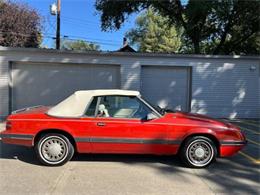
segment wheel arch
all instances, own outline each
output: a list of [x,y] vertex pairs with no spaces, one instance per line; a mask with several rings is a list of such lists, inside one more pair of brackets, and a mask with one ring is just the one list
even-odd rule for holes
[[217,150],[217,155],[221,154],[220,153],[220,143],[216,136],[214,134],[206,132],[194,132],[196,133],[192,133],[184,137],[184,139],[182,141],[178,150],[178,154],[180,152],[182,147],[184,147],[185,142],[190,138],[192,137],[199,136],[203,136],[208,138],[211,139],[216,146]]
[[33,140],[33,146],[35,146],[35,145],[43,135],[50,133],[54,133],[61,134],[67,137],[73,146],[76,151],[77,151],[77,147],[76,142],[72,135],[66,131],[65,131],[61,129],[44,129],[40,131],[35,135],[35,136]]

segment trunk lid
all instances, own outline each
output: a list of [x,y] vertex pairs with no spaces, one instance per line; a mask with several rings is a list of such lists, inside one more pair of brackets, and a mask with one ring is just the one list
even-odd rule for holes
[[31,107],[24,108],[17,110],[13,111],[11,115],[9,116],[12,118],[14,118],[22,116],[37,115],[41,115],[46,113],[51,107],[47,106],[35,106]]

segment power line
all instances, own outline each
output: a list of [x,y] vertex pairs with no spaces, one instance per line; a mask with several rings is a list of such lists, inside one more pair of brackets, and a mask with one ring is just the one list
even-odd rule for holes
[[83,27],[86,31],[86,29],[90,30],[89,29],[97,30],[95,29],[100,28],[98,26],[90,25],[89,24],[77,23],[73,21],[63,19],[62,22],[65,23],[71,24],[75,27],[78,27],[82,29]]
[[65,36],[72,37],[76,38],[89,40],[98,41],[112,43],[116,43],[120,44],[122,42],[109,40],[103,39],[99,39],[87,37],[80,36],[68,35],[62,35]]
[[70,17],[62,15],[61,17],[64,18],[71,20],[77,21],[81,21],[85,23],[92,24],[98,24],[90,20],[88,20],[77,18]]
[[96,24],[92,23],[88,23],[79,21],[75,21],[70,19],[64,18],[62,18],[62,21],[65,21],[70,22],[76,24],[86,25],[94,27],[94,26],[98,27],[96,26],[100,26],[99,25],[95,23]]
[[[97,41],[93,41],[81,39],[81,40],[85,41],[89,43],[103,45],[118,46],[120,46],[118,44],[108,43]],[[75,38],[67,38],[64,40],[69,40],[76,41],[80,39]]]
[[[75,25],[73,27],[86,29],[87,26],[88,31],[90,30],[94,30],[93,26],[99,26],[98,23],[88,20],[84,19],[69,17],[65,15],[61,15],[62,21],[63,22]],[[83,40],[91,43],[95,43],[103,45],[114,45],[116,46],[121,45],[121,41],[116,41],[100,39],[93,38],[80,36],[70,35],[60,35],[67,38],[65,39],[67,40],[74,40],[83,39]],[[51,24],[50,19],[51,18],[47,17],[47,20],[50,26],[54,29],[54,26]],[[118,43],[118,45],[116,44],[114,43]],[[73,38],[70,38],[71,37]]]
[[27,33],[23,33],[11,31],[0,31],[0,34],[9,34],[22,36],[27,37],[35,37],[42,36],[42,34],[41,33],[37,33],[37,35],[35,34]]
[[[106,42],[103,42],[106,40],[102,40],[98,41],[100,39],[90,39],[85,37],[81,37],[70,35],[61,35],[64,36],[69,36],[63,39],[66,40],[71,40],[73,41],[80,40],[87,41],[85,42],[96,44],[103,45],[120,46],[117,44],[110,43]],[[28,34],[18,32],[8,31],[0,31],[0,34],[9,34],[22,36],[27,37],[35,37],[42,36],[40,37],[55,39],[55,36],[53,34],[45,33],[40,34],[36,35],[27,33]],[[70,37],[75,37],[73,38],[68,38]]]
[[[66,17],[64,17],[70,19],[75,20],[78,22],[79,22],[79,24],[75,24],[75,22],[70,21],[66,19],[62,19],[63,22],[67,23],[74,24],[73,28],[79,28],[83,29],[82,28],[86,29],[86,26],[88,31],[91,29],[91,30],[93,29],[89,27],[89,24],[80,22],[76,20],[78,20],[79,19],[74,18]],[[121,44],[121,41],[118,40],[118,41],[111,40],[99,39],[89,37],[79,36],[64,34],[61,36],[67,36],[77,38],[90,40],[91,42],[91,40],[96,41],[107,42],[112,43],[116,43]],[[50,20],[48,20],[48,21],[50,25]],[[83,21],[88,21],[86,20],[80,20]],[[53,30],[54,28],[52,24]],[[62,18],[64,18],[63,15]],[[92,24],[94,24],[93,22]]]
[[53,31],[56,31],[56,27],[54,25],[54,20],[52,23],[50,17],[49,15],[46,16],[48,24],[49,27],[47,31],[51,30],[50,29],[51,27]]
[[[121,43],[120,41],[116,41],[105,39],[99,39],[90,37],[80,36],[73,35],[69,34],[61,34],[62,37],[67,38],[72,37],[74,39],[83,39],[89,41],[97,41],[103,43],[107,42],[108,43],[115,43],[119,44]],[[42,34],[51,35],[53,35],[49,33],[49,32],[45,32]]]

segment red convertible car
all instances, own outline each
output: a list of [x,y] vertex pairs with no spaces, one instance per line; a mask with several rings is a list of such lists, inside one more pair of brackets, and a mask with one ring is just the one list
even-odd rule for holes
[[139,92],[135,91],[121,90],[90,90],[88,91],[78,91],[73,94],[60,103],[53,107],[37,106],[18,110],[12,113],[7,119],[5,131],[1,133],[2,141],[9,144],[15,144],[34,147],[38,158],[43,164],[55,166],[62,165],[71,159],[75,151],[79,153],[113,153],[136,154],[173,155],[178,154],[187,166],[199,168],[204,167],[208,165],[215,160],[217,156],[223,157],[230,156],[238,152],[246,143],[245,137],[239,128],[229,123],[225,123],[202,115],[167,110],[155,107],[142,98]]

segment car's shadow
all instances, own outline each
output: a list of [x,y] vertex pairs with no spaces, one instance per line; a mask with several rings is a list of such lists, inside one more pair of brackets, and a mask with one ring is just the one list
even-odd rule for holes
[[[183,167],[183,164],[182,164],[177,156],[167,156],[145,155],[137,155],[129,154],[131,155],[123,154],[83,154],[75,153],[74,157],[70,160],[72,161],[76,161],[97,162],[117,162],[130,163],[128,164],[135,163],[161,163],[167,165],[174,166]],[[42,166],[38,160],[34,151],[33,148],[21,146],[6,144],[1,141],[0,142],[0,158],[3,159],[10,159],[19,160],[26,163]]]
[[[234,194],[257,194],[259,191],[256,183],[259,183],[259,165],[254,165],[244,161],[244,159],[240,159],[241,156],[236,156],[223,160],[221,160],[204,169],[193,169],[192,171],[183,169],[183,165],[176,156],[164,156],[142,155],[126,155],[104,154],[75,154],[72,160],[74,162],[94,162],[102,164],[102,162],[114,162],[125,163],[129,165],[140,164],[144,164],[155,169],[161,174],[169,176],[174,174],[185,181],[185,179],[189,178],[190,174],[197,175],[199,180],[199,178],[208,183],[213,183],[214,188],[214,192]],[[5,144],[0,141],[0,159],[15,159],[20,161],[26,163],[38,166],[42,166],[39,162],[32,148]]]

